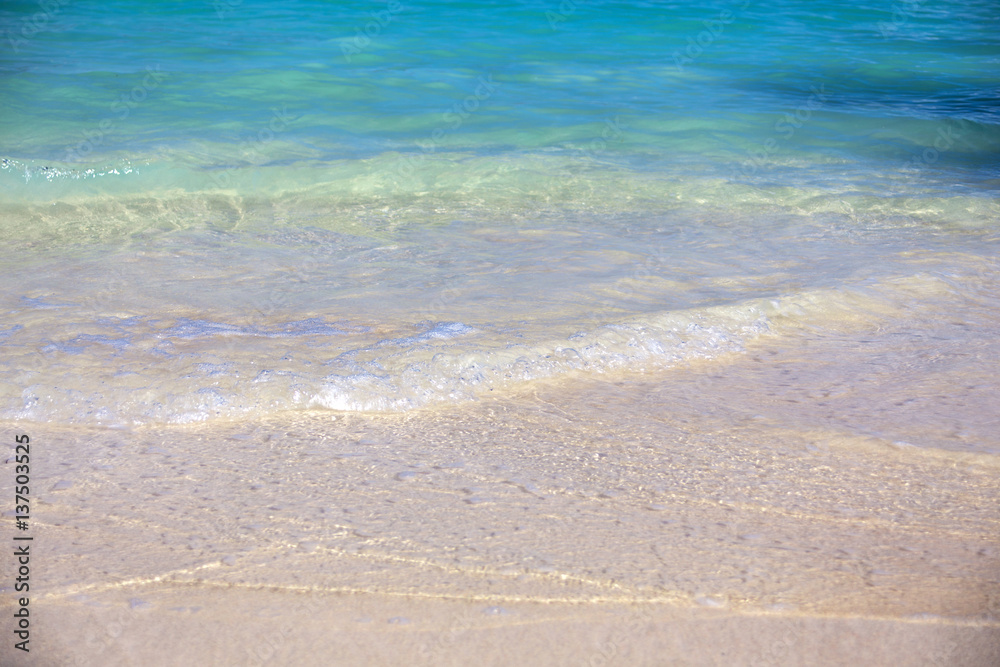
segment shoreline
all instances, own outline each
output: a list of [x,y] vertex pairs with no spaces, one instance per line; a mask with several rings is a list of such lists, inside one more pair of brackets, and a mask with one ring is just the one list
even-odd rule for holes
[[[343,664],[460,664],[472,654],[483,664],[798,664],[990,665],[1000,644],[1000,514],[993,440],[981,439],[975,453],[906,445],[890,432],[920,430],[920,421],[880,421],[890,431],[879,437],[826,421],[781,397],[814,395],[831,373],[848,381],[859,360],[831,369],[803,361],[803,351],[791,348],[758,365],[752,350],[715,376],[696,366],[630,380],[610,378],[541,384],[524,393],[407,414],[290,413],[263,420],[122,429],[2,423],[3,432],[31,434],[33,487],[32,634],[42,655],[60,659],[75,647],[106,647],[77,664],[328,664],[328,656],[345,656]],[[848,394],[852,406],[887,401],[874,386],[870,397]],[[836,418],[860,420],[864,413],[841,408]],[[423,663],[418,651],[425,645],[441,648]],[[782,387],[781,395],[765,402],[760,391]],[[265,659],[246,654],[246,645],[273,654]]]

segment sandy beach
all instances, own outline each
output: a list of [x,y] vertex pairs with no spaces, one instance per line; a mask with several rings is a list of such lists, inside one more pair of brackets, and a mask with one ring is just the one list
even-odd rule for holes
[[[378,594],[295,594],[278,590],[149,585],[97,596],[87,604],[65,601],[46,604],[43,610],[60,621],[40,621],[39,630],[47,637],[38,648],[47,658],[10,664],[61,665],[88,664],[139,665],[225,664],[230,665],[497,665],[827,665],[888,664],[908,666],[996,664],[1000,630],[995,623],[786,613],[742,614],[729,611],[611,603],[561,603],[503,602],[503,612],[483,601],[386,596]],[[129,606],[128,598],[134,594],[161,611]]]
[[0,616],[0,667],[340,666],[693,666],[998,667],[1000,661],[1000,27],[997,0],[629,2],[609,0],[338,0],[13,1],[0,4],[0,429]]
[[[752,351],[727,366],[724,392],[698,367],[623,381],[578,379],[469,405],[392,416],[315,412],[261,422],[124,429],[32,427],[40,492],[33,549],[39,586],[31,605],[40,663],[12,655],[10,664],[148,665],[213,664],[435,664],[848,665],[996,665],[1000,637],[997,457],[907,445],[902,439],[938,417],[926,408],[893,423],[897,437],[857,436],[788,400],[830,386],[799,368],[828,349],[787,350],[761,366]],[[879,413],[878,402],[894,399],[885,389],[842,397],[833,406],[838,422]],[[974,429],[977,409],[967,397],[956,417]],[[703,399],[722,394],[728,399],[705,410]],[[760,398],[783,386],[789,394],[777,399]],[[831,371],[850,382],[848,365]]]

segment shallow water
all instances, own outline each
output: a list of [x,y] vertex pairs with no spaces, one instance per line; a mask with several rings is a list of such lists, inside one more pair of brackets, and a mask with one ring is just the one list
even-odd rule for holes
[[[902,403],[940,394],[980,415],[996,412],[994,361],[982,351],[1000,331],[998,265],[1000,110],[995,83],[1000,31],[992,2],[844,6],[839,3],[434,3],[433,5],[222,2],[112,3],[101,8],[57,2],[36,19],[37,4],[8,2],[2,11],[8,30],[2,77],[0,236],[8,250],[0,262],[0,419],[126,425],[269,417],[300,409],[406,412],[521,392],[539,382],[598,378],[671,383],[682,368],[731,378],[710,400],[725,403],[754,377],[741,360],[761,346],[787,353],[811,345],[825,351],[804,358],[798,372],[819,377],[834,360],[841,376],[891,371]],[[988,427],[956,427],[953,437],[909,438],[917,446],[980,452],[996,451]],[[860,398],[850,425],[858,433],[907,426],[905,409],[867,417]],[[955,360],[941,386],[930,387],[943,357]]]

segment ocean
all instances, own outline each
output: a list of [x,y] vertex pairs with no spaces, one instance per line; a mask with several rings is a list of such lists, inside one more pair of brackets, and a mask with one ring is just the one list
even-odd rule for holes
[[663,664],[663,655],[701,664],[855,664],[996,664],[1000,610],[1000,476],[1000,13],[994,0],[612,2],[596,0],[263,2],[259,0],[44,0],[0,5],[0,419],[11,456],[1,486],[14,499],[16,443],[30,437],[30,510],[18,536],[33,535],[32,643],[53,664],[287,664],[469,664]]
[[713,373],[755,341],[834,336],[866,338],[882,328],[900,329],[886,347],[902,366],[922,364],[911,352],[936,322],[969,319],[969,335],[996,336],[1000,164],[1000,17],[993,2],[884,3],[794,2],[291,2],[5,2],[0,230],[4,246],[0,338],[0,418],[115,425],[246,419],[294,410],[407,411],[443,403],[475,401],[534,382],[583,375],[664,373],[698,359]]

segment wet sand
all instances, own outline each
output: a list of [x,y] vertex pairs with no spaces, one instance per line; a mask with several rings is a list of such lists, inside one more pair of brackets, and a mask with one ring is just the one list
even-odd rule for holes
[[[500,607],[479,601],[388,596],[379,594],[296,594],[277,590],[149,585],[97,595],[87,602],[64,600],[46,604],[37,632],[46,638],[38,645],[39,665],[110,664],[323,665],[616,665],[996,665],[1000,631],[997,624],[943,620],[780,613],[755,614],[658,604],[648,605],[506,602]],[[144,602],[130,608],[128,598],[139,594]]]
[[[3,431],[32,435],[34,484],[31,661],[4,648],[6,664],[152,665],[195,664],[378,664],[993,665],[1000,659],[1000,463],[990,431],[992,394],[967,381],[976,359],[937,368],[902,407],[887,383],[894,376],[859,357],[837,364],[839,341],[804,349],[750,350],[714,374],[697,367],[637,378],[571,379],[515,395],[397,416],[310,412],[254,422],[114,429],[5,424]],[[941,425],[944,409],[964,428],[951,433]],[[953,399],[950,408],[934,397],[946,390]],[[10,560],[4,560],[4,585],[11,581]]]

